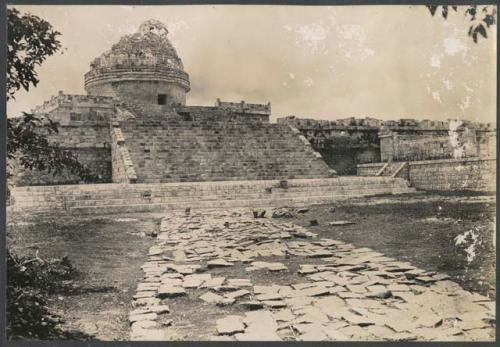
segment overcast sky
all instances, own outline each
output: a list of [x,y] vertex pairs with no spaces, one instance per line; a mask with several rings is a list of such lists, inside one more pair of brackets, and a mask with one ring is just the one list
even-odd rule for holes
[[289,115],[322,119],[336,119],[354,116],[387,119],[414,118],[435,120],[457,118],[479,121],[496,121],[496,27],[490,28],[488,39],[481,39],[476,45],[467,34],[469,23],[462,13],[452,13],[446,22],[442,17],[432,17],[424,6],[347,6],[343,7],[293,6],[204,6],[14,6],[22,12],[29,12],[49,21],[61,34],[64,52],[49,58],[38,70],[40,79],[39,86],[28,93],[18,92],[15,102],[8,103],[8,114],[13,115],[30,110],[61,90],[71,94],[84,94],[83,77],[92,59],[107,50],[124,35],[135,32],[140,24],[147,19],[158,19],[167,25],[171,42],[176,48],[190,77],[192,89],[187,98],[188,105],[213,105],[218,97],[223,101],[272,102],[273,118]]

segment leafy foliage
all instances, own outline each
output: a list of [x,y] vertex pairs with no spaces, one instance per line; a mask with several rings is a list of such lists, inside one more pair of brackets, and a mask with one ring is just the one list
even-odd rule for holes
[[7,148],[7,157],[10,169],[11,161],[17,158],[22,166],[29,169],[44,170],[58,174],[62,172],[65,168],[69,168],[72,173],[76,174],[85,181],[92,181],[96,179],[89,169],[82,165],[72,152],[50,145],[47,136],[58,132],[57,125],[48,118],[44,118],[24,112],[22,117],[14,118],[9,119],[7,126],[7,135],[8,139]]
[[[495,6],[486,6],[470,5],[464,10],[464,15],[470,19],[471,23],[468,34],[476,44],[478,40],[478,35],[480,35],[487,39],[487,29],[496,24],[496,19],[497,11]],[[442,6],[428,5],[427,7],[433,17],[441,7],[441,15],[446,20],[450,11],[458,12],[458,6]]]
[[61,321],[60,317],[51,313],[47,305],[47,295],[51,293],[58,293],[70,289],[68,282],[79,274],[66,257],[59,259],[43,260],[36,254],[34,258],[28,257],[18,257],[7,250],[7,271],[8,275],[7,294],[7,335],[11,338],[29,338],[34,339],[61,338],[65,333],[57,327]]
[[[44,261],[37,256],[33,259],[19,258],[7,249],[7,271],[8,275],[7,292],[7,335],[10,339],[15,338],[45,339],[50,338],[67,338],[67,333],[58,328],[60,318],[52,314],[47,306],[47,294],[66,289],[65,281],[75,276],[76,272],[67,259]],[[49,23],[35,16],[29,15],[22,15],[15,9],[8,9],[7,100],[13,99],[16,92],[21,89],[29,91],[30,86],[36,86],[39,81],[35,68],[40,65],[49,56],[58,51],[61,46],[56,37],[61,34],[54,30]],[[95,178],[87,168],[83,166],[71,152],[63,150],[49,143],[47,136],[57,132],[57,125],[48,118],[26,113],[19,117],[7,119],[7,178],[12,174],[12,161],[18,159],[21,165],[30,169],[47,170],[56,174],[65,168],[78,175],[87,181]]]
[[[22,88],[28,92],[31,86],[36,86],[39,81],[37,73],[35,69],[45,61],[47,57],[56,53],[62,47],[58,37],[60,33],[52,28],[50,23],[36,16],[28,14],[21,15],[17,9],[12,8],[8,10],[8,21],[7,100],[13,99],[16,92]],[[7,118],[7,140],[8,177],[12,176],[12,159],[18,158],[22,166],[29,169],[46,170],[54,174],[58,174],[65,168],[69,169],[71,173],[79,175],[85,181],[93,181],[98,178],[85,168],[70,151],[63,150],[49,143],[47,136],[57,132],[57,125],[46,117],[42,117],[27,113],[23,113],[22,117]]]
[[54,30],[50,23],[36,16],[28,14],[21,15],[16,8],[8,9],[8,48],[7,71],[8,76],[7,87],[7,100],[14,97],[15,93],[22,88],[28,91],[31,85],[36,86],[39,81],[35,68],[60,49],[61,44],[57,37],[61,34]]

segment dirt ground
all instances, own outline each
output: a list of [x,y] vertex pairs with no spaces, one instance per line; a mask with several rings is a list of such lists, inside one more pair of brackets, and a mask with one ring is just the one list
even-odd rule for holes
[[128,313],[131,309],[132,298],[138,280],[142,274],[140,267],[154,239],[141,233],[157,229],[158,221],[155,216],[133,215],[121,216],[114,215],[93,218],[85,217],[58,217],[52,216],[40,217],[30,221],[26,220],[8,225],[7,240],[9,247],[19,255],[28,254],[33,255],[38,249],[40,258],[59,258],[67,255],[80,273],[75,283],[80,288],[75,294],[67,295],[55,294],[50,297],[49,307],[56,313],[63,316],[65,329],[89,335],[100,340],[122,340],[128,338]]
[[[495,210],[494,197],[484,198],[419,194],[412,198],[376,198],[350,202],[310,207],[309,211],[286,221],[305,226],[322,237],[341,240],[359,247],[369,247],[386,255],[422,268],[446,273],[466,289],[495,297],[495,250],[493,246],[493,233],[495,221]],[[161,214],[131,214],[93,217],[59,217],[49,216],[20,221],[11,217],[8,226],[8,243],[18,254],[39,252],[40,257],[60,257],[67,255],[81,273],[77,282],[84,288],[76,294],[67,296],[53,295],[49,306],[64,317],[66,327],[86,333],[100,340],[127,340],[129,336],[128,313],[131,309],[132,298],[139,279],[142,275],[140,268],[147,258],[147,253],[154,240],[145,234],[157,229]],[[199,336],[205,335],[202,328],[205,315],[190,295],[169,304],[175,315],[176,326],[182,331],[183,314],[190,314],[190,322],[184,326],[186,330],[200,327]],[[273,276],[259,271],[252,273],[252,282],[264,284],[280,282],[280,277],[287,281],[297,276],[298,264],[294,264],[293,260],[280,257],[270,257],[267,261],[279,261],[287,265],[290,270]],[[231,277],[248,276],[243,266],[219,271],[231,271]],[[455,238],[472,230],[476,241],[467,238],[463,245],[458,245]],[[356,223],[351,225],[330,226],[329,221],[348,220]],[[474,256],[469,260],[467,249],[473,243]],[[317,220],[318,225],[310,226],[310,220]],[[240,310],[236,306],[230,310]],[[194,320],[192,312],[197,313]]]
[[[351,243],[359,247],[368,247],[402,261],[407,261],[426,270],[444,272],[465,289],[495,298],[496,251],[493,245],[496,207],[493,196],[477,197],[473,195],[461,196],[453,195],[419,194],[414,198],[398,201],[402,198],[390,199],[387,203],[365,205],[335,204],[335,212],[331,212],[331,206],[314,206],[303,218],[292,219],[294,223],[304,226],[309,226],[311,231],[319,233],[319,237],[326,237]],[[462,245],[457,245],[456,237],[471,231],[478,238],[471,250],[474,254],[470,260],[465,248],[471,246],[472,242],[469,236]],[[338,220],[347,220],[356,224],[340,226],[331,226],[327,223]],[[310,226],[310,220],[318,220],[318,226]]]

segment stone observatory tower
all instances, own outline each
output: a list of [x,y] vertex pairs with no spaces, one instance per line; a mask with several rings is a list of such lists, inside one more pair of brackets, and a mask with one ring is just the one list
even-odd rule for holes
[[136,33],[122,37],[111,49],[92,61],[90,65],[90,71],[85,74],[85,90],[90,95],[113,96],[139,103],[167,105],[186,105],[186,94],[190,89],[189,75],[184,71],[182,62],[167,36],[168,31],[164,24],[155,20],[149,20],[142,23]]

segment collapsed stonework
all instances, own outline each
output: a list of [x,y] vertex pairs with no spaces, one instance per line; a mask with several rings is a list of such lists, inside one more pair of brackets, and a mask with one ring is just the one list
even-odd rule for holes
[[440,121],[405,119],[386,121],[370,118],[349,118],[332,121],[298,118],[293,116],[278,119],[278,124],[285,124],[298,128],[310,142],[315,150],[321,153],[328,165],[340,174],[356,174],[357,165],[374,163],[471,158],[496,158],[496,126],[491,123],[481,123],[452,120]]

